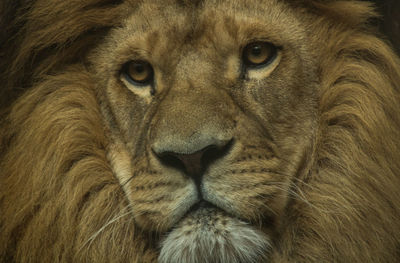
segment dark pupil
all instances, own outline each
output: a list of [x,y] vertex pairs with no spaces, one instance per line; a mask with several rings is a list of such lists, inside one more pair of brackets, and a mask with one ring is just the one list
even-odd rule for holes
[[135,64],[134,67],[135,71],[140,74],[140,73],[144,72],[145,68],[144,69],[144,65],[140,64]]
[[253,46],[251,50],[251,54],[254,56],[258,56],[261,55],[262,51],[261,46],[257,45],[255,46]]

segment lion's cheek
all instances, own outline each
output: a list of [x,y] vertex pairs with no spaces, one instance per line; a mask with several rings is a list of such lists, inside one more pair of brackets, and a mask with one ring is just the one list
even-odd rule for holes
[[157,232],[162,233],[170,229],[177,223],[197,201],[197,193],[193,185],[189,184],[182,188],[171,191],[169,189],[161,192],[162,189],[153,189],[154,192],[141,193],[141,192],[131,194],[129,198],[136,224],[142,229],[152,231],[156,230]]

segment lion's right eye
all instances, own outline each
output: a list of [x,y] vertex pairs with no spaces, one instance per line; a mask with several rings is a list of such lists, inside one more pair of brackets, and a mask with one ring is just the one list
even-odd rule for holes
[[148,62],[140,60],[136,61],[131,61],[125,64],[122,70],[122,74],[125,79],[129,82],[134,85],[148,85],[152,83],[153,81],[154,72],[152,67]]
[[277,49],[273,44],[266,42],[256,42],[248,44],[244,49],[243,52],[243,60],[246,67],[256,67],[265,66],[269,64],[269,63],[273,61],[277,54]]

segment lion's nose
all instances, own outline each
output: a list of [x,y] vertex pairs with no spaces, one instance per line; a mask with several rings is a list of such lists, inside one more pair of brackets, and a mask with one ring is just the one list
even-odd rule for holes
[[172,149],[164,149],[160,151],[153,149],[153,150],[161,162],[165,165],[169,166],[174,167],[182,171],[188,176],[192,178],[199,188],[201,184],[202,176],[211,163],[224,156],[229,150],[232,144],[232,140],[214,140],[214,143],[201,148],[200,150],[196,150],[190,153],[183,153],[179,151],[175,151]]

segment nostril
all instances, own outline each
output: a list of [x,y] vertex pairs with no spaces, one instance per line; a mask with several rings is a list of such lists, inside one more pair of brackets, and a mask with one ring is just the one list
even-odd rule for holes
[[176,168],[185,172],[188,176],[193,177],[198,176],[204,172],[203,170],[202,159],[203,155],[209,147],[206,148],[191,154],[184,154],[173,152],[164,152],[157,155],[160,160],[164,165]]
[[166,152],[159,154],[158,154],[153,151],[158,158],[162,164],[166,166],[175,168],[179,170],[185,171],[185,166],[182,162],[176,155],[171,152]]
[[202,157],[202,165],[207,168],[207,167],[215,161],[222,158],[227,154],[228,154],[230,150],[233,143],[233,139],[231,139],[224,145],[215,146],[215,145],[210,146],[207,148],[205,150]]
[[186,173],[190,177],[194,179],[197,184],[200,184],[202,175],[208,166],[214,161],[218,159],[223,157],[228,152],[231,147],[233,140],[231,140],[226,143],[222,145],[210,145],[198,151],[188,154],[184,154],[172,151],[166,151],[159,153],[153,151],[161,162],[162,163],[167,166],[173,167],[182,171]]
[[206,150],[204,149],[203,149],[199,151],[192,154],[177,154],[175,155],[183,164],[185,168],[185,171],[189,176],[196,177],[200,176],[203,172],[202,159],[202,157]]

